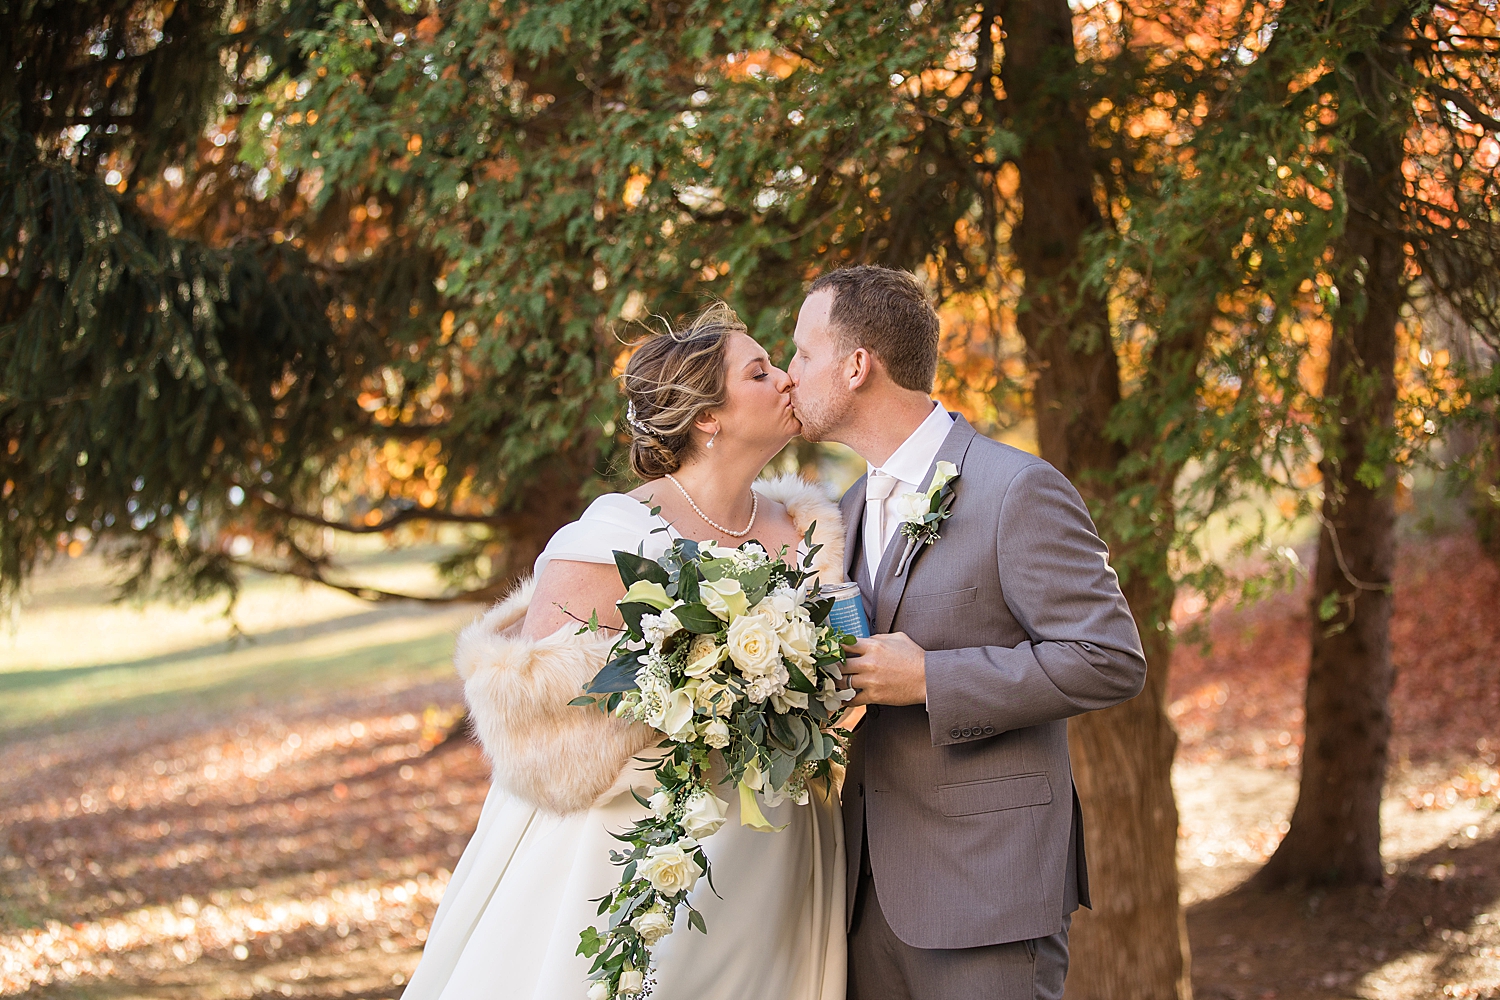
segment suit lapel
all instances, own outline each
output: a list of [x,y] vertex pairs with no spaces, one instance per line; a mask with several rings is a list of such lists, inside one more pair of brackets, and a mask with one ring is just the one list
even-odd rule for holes
[[845,537],[845,554],[844,579],[854,581],[854,567],[858,551],[856,544],[860,537],[860,531],[865,509],[865,488],[866,476],[862,476],[848,489],[841,502],[841,512],[844,519]]
[[[876,619],[873,632],[880,635],[889,632],[917,558],[926,546],[921,546],[914,555],[904,574],[896,576],[895,571],[907,544],[907,538],[897,530],[883,555],[875,585],[875,599]],[[954,423],[923,478],[919,491],[924,492],[934,477],[938,461],[952,462],[961,474],[966,453],[977,433],[962,415],[954,414]],[[962,491],[961,481],[954,489]]]

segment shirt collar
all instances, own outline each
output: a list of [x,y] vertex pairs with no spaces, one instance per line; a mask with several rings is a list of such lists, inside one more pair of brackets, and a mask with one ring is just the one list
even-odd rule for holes
[[[933,408],[927,417],[878,469],[915,488],[919,488],[955,421],[941,404],[934,403]],[[877,467],[867,463],[867,472],[875,472]]]

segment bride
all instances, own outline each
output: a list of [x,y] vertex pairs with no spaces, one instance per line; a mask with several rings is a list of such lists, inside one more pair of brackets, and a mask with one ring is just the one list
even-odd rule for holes
[[[660,734],[569,703],[605,661],[609,632],[579,634],[579,621],[597,610],[600,625],[622,625],[614,603],[625,593],[611,554],[620,549],[658,557],[676,536],[735,546],[754,538],[773,554],[786,545],[790,560],[814,521],[815,567],[825,583],[842,579],[844,536],[838,509],[821,490],[791,476],[756,482],[764,465],[801,429],[790,404],[790,383],[727,306],[719,304],[684,329],[652,337],[634,354],[625,371],[632,468],[645,483],[629,494],[607,494],[594,501],[579,520],[559,530],[536,561],[535,576],[460,635],[455,658],[475,728],[493,765],[493,783],[477,828],[452,877],[403,1000],[584,1000],[590,960],[576,954],[580,930],[602,922],[595,901],[615,886],[621,871],[608,861],[614,838],[647,812],[630,793],[651,794],[655,778],[634,758],[656,745]],[[802,807],[787,801],[764,812],[779,834],[740,826],[738,795],[729,795],[729,821],[705,843],[718,893],[702,878],[689,898],[707,921],[708,935],[688,929],[685,908],[671,934],[657,945],[653,996],[661,1000],[843,1000],[845,985],[844,859],[837,796],[831,788]]]

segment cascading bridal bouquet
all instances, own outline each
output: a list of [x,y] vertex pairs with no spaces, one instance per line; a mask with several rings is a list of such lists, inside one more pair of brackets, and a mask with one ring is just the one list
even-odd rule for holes
[[[618,550],[614,556],[627,592],[617,604],[626,624],[608,662],[573,704],[593,704],[622,718],[643,722],[664,734],[663,755],[655,766],[656,790],[649,800],[631,792],[652,813],[615,837],[627,846],[611,853],[611,862],[623,868],[618,887],[599,899],[599,916],[608,915],[607,929],[584,928],[577,953],[594,959],[589,975],[588,1000],[649,996],[653,947],[671,931],[680,908],[687,907],[689,925],[706,933],[705,920],[686,898],[701,876],[713,880],[702,842],[724,824],[729,804],[716,794],[710,776],[714,751],[722,757],[723,784],[738,790],[742,824],[773,832],[756,798],[773,807],[788,799],[805,806],[815,784],[845,762],[843,740],[830,730],[855,692],[839,689],[847,636],[825,623],[833,600],[819,599],[816,583],[804,593],[817,546],[812,545],[813,525],[804,537],[809,550],[800,568],[785,564],[786,547],[775,558],[753,540],[734,549],[679,539],[656,561]],[[585,628],[600,628],[595,614]]]

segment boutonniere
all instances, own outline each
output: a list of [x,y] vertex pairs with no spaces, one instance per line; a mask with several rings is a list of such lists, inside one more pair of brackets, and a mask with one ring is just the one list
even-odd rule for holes
[[957,467],[949,461],[938,461],[933,478],[925,493],[904,493],[897,500],[897,512],[901,518],[900,533],[907,538],[907,543],[896,570],[896,576],[902,576],[920,546],[932,544],[940,539],[939,525],[950,516],[954,497],[954,483],[959,475]]

